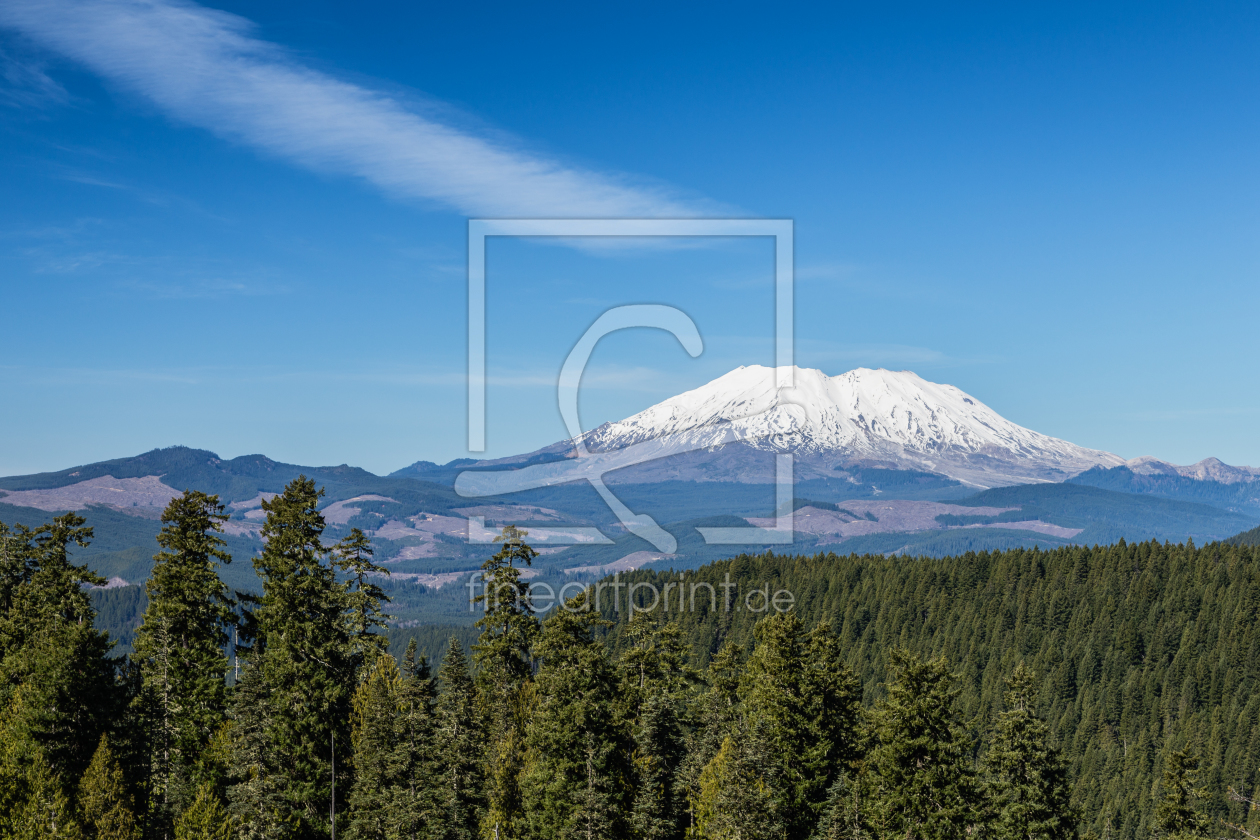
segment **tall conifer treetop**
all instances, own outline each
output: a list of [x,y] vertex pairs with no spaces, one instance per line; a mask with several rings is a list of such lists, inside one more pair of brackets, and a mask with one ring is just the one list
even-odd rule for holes
[[[351,698],[367,653],[377,645],[368,635],[378,622],[384,593],[366,579],[377,570],[369,561],[370,549],[361,535],[352,534],[336,554],[321,542],[326,522],[317,507],[324,491],[302,475],[287,484],[284,493],[262,504],[267,516],[261,532],[267,544],[253,562],[262,582],[262,594],[245,614],[257,639],[236,692],[234,728],[238,735],[235,783],[228,793],[243,833],[317,838],[333,834],[333,812],[345,816],[351,748]],[[338,563],[353,575],[345,583],[338,579]]]
[[1206,837],[1211,823],[1199,810],[1200,804],[1204,797],[1204,791],[1198,788],[1199,756],[1185,750],[1170,752],[1166,760],[1162,781],[1163,796],[1156,810],[1156,816],[1160,832],[1173,840],[1199,840]]
[[105,584],[105,579],[81,565],[70,562],[70,545],[87,546],[93,537],[93,529],[86,526],[86,520],[73,511],[56,517],[52,522],[30,530],[19,527],[10,539],[5,540],[11,558],[9,562],[17,583],[8,587],[12,601],[6,626],[6,646],[19,646],[27,634],[50,623],[84,625],[95,616],[85,587]]
[[529,584],[521,576],[521,567],[530,566],[538,553],[523,541],[529,532],[508,525],[495,540],[502,547],[482,565],[483,592],[475,597],[474,602],[483,607],[483,615],[475,624],[484,631],[474,650],[474,660],[480,669],[496,674],[496,679],[523,680],[530,672],[529,649],[537,628]]
[[218,575],[217,565],[232,562],[219,535],[228,516],[217,496],[189,490],[170,502],[162,515],[163,528],[156,539],[161,548],[146,587],[149,603],[137,634],[132,659],[140,668],[142,683],[141,709],[149,731],[152,821],[161,836],[170,836],[176,817],[190,805],[199,786],[207,777],[205,768],[198,768],[199,758],[226,719],[228,659],[224,652],[236,621],[233,600]]
[[1000,836],[1028,840],[1069,840],[1076,836],[1078,816],[1070,801],[1070,787],[1066,763],[1051,742],[1049,727],[1036,715],[1036,679],[1022,661],[1006,683],[1005,709],[998,719],[993,740],[983,761],[995,830]]
[[955,701],[958,694],[948,663],[942,657],[925,662],[899,647],[890,653],[892,682],[888,686],[888,695],[873,712],[874,747],[867,759],[875,790],[872,824],[881,837],[915,840],[962,840],[980,828],[984,819],[982,795],[970,760],[968,739],[956,716]]
[[134,814],[134,806],[126,789],[122,771],[109,745],[108,736],[102,736],[100,743],[80,784],[79,807],[90,836],[100,840],[140,840],[140,825]]
[[[112,645],[106,634],[93,628],[94,615],[88,587],[106,582],[85,566],[71,562],[70,546],[88,546],[93,533],[81,516],[72,512],[56,516],[51,523],[32,528],[3,529],[4,579],[0,592],[8,597],[7,609],[0,616],[0,704],[7,705],[8,728],[18,735],[48,773],[31,779],[54,784],[72,802],[74,788],[94,755],[101,735],[111,727],[121,710],[122,695],[108,654]],[[47,799],[50,808],[59,799]]]
[[348,577],[346,598],[350,625],[349,630],[355,641],[355,664],[360,667],[385,652],[386,638],[375,630],[386,626],[386,619],[380,604],[389,600],[383,588],[373,581],[373,576],[389,576],[389,570],[372,562],[374,552],[369,539],[360,528],[355,528],[333,548],[334,566]]

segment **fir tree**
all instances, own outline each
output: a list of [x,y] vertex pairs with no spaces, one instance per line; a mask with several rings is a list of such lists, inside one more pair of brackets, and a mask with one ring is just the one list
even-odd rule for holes
[[584,593],[557,609],[543,623],[534,651],[541,663],[535,684],[536,698],[525,739],[526,765],[521,778],[522,803],[529,837],[539,840],[601,840],[619,835],[629,777],[629,741],[616,712],[617,683],[603,644],[592,638],[592,630],[607,623],[586,606]]
[[398,710],[395,746],[389,758],[389,766],[394,778],[391,831],[393,836],[415,840],[421,837],[445,837],[452,834],[451,804],[442,787],[435,735],[436,724],[434,707],[436,690],[426,659],[418,654],[414,638],[406,650],[397,694]]
[[634,747],[633,762],[635,795],[630,815],[631,835],[642,840],[660,840],[681,837],[686,825],[686,795],[679,776],[686,753],[686,694],[689,684],[696,676],[687,663],[689,652],[675,623],[659,628],[649,612],[637,612],[626,629],[632,644],[621,657],[622,694],[629,707],[629,716]]
[[[333,803],[333,758],[337,744],[348,747],[352,688],[356,682],[355,660],[362,641],[355,634],[355,613],[351,608],[352,584],[341,584],[321,542],[325,522],[317,507],[322,491],[303,475],[288,484],[283,494],[263,503],[267,518],[261,531],[267,545],[253,563],[262,581],[263,594],[249,610],[245,622],[254,641],[234,706],[242,740],[238,752],[249,757],[237,765],[237,780],[229,795],[242,832],[281,836],[288,830],[298,837],[318,837],[331,833],[331,812],[345,803]],[[246,703],[262,703],[266,709],[246,709]],[[345,784],[337,787],[337,794],[344,798]]]
[[23,802],[10,819],[6,837],[10,840],[85,840],[86,836],[78,820],[62,780],[53,772],[45,761],[37,760],[27,765],[22,786],[26,794]]
[[107,656],[110,644],[105,634],[95,631],[90,624],[66,624],[53,621],[31,634],[22,649],[5,662],[11,672],[23,675],[19,689],[23,699],[13,708],[14,723],[37,747],[53,774],[65,781],[79,778],[86,769],[94,751],[92,746],[110,726],[112,717],[122,711],[112,665]]
[[35,765],[44,766],[44,759],[24,731],[23,691],[19,689],[12,696],[4,709],[0,711],[0,836],[9,836],[30,795],[30,771]]
[[229,518],[218,498],[193,490],[170,501],[162,516],[163,528],[156,539],[162,548],[146,586],[148,604],[141,627],[137,631],[132,660],[139,664],[143,682],[140,701],[148,724],[152,818],[157,836],[169,837],[174,817],[186,808],[204,774],[196,769],[201,755],[226,718],[226,688],[228,627],[234,623],[233,602],[215,567],[232,559],[223,549],[222,523]]
[[537,553],[523,541],[528,533],[509,525],[496,540],[503,546],[482,565],[484,592],[475,599],[485,610],[476,625],[483,632],[474,648],[479,704],[485,728],[486,806],[482,828],[483,835],[492,840],[514,840],[519,836],[517,824],[522,818],[520,779],[527,709],[526,684],[533,670],[529,652],[538,628],[527,581],[522,580],[518,563],[528,567]]
[[349,799],[350,816],[348,837],[352,840],[385,840],[390,837],[389,828],[398,819],[393,812],[397,775],[391,761],[398,738],[399,690],[402,677],[393,657],[386,654],[379,657],[355,693],[353,700],[354,726],[352,736],[355,776]]
[[760,731],[744,727],[725,737],[717,753],[702,771],[693,803],[694,823],[689,836],[695,840],[782,840],[788,836],[789,827],[784,820],[784,808],[777,794],[783,785],[774,775],[776,769],[768,759],[767,741]]
[[855,753],[859,687],[840,657],[839,644],[825,623],[807,634],[797,614],[791,612],[769,616],[756,624],[757,643],[741,678],[740,696],[748,727],[758,732],[765,742],[768,761],[774,764],[773,776],[783,788],[773,795],[791,838],[806,838],[820,815],[832,782]]
[[104,584],[104,579],[70,560],[70,545],[87,546],[93,531],[78,514],[67,513],[33,530],[19,529],[6,535],[7,574],[12,575],[8,609],[0,618],[0,649],[5,654],[0,666],[0,702],[9,702],[19,690],[24,699],[10,708],[10,725],[21,731],[47,763],[52,777],[71,785],[86,769],[101,736],[119,714],[122,699],[108,655],[111,645],[107,635],[93,628],[94,613],[86,586]]
[[811,836],[811,840],[875,840],[869,821],[865,787],[861,782],[861,776],[844,772],[836,778],[828,792],[827,801],[820,819]]
[[204,783],[198,789],[196,795],[189,806],[180,816],[175,825],[174,840],[235,840],[232,822],[212,784]]
[[1170,753],[1166,759],[1162,782],[1163,794],[1156,811],[1156,818],[1161,836],[1182,840],[1198,840],[1204,837],[1209,821],[1197,808],[1205,793],[1197,787],[1200,760],[1198,756],[1183,750]]
[[15,595],[18,587],[27,582],[37,567],[34,555],[33,545],[34,533],[20,524],[11,529],[0,521],[0,662],[4,658],[6,651],[21,640],[10,638],[13,631],[7,624],[13,608]]
[[1070,790],[1065,762],[1050,741],[1049,728],[1035,715],[1036,695],[1033,675],[1021,662],[1006,684],[1005,710],[998,719],[993,739],[984,760],[989,798],[994,810],[994,828],[1001,837],[1017,840],[1067,840],[1076,836],[1077,816],[1070,802]]
[[275,840],[292,836],[294,826],[287,817],[290,812],[284,797],[289,785],[286,765],[277,760],[271,740],[274,712],[268,687],[264,683],[260,671],[248,666],[235,686],[233,698],[233,717],[228,735],[229,739],[227,775],[230,783],[227,792],[229,814],[241,840]]
[[608,773],[609,767],[615,767],[623,758],[616,754],[617,744],[600,739],[596,733],[588,730],[585,735],[581,758],[582,780],[574,800],[574,807],[565,830],[558,836],[567,840],[609,840],[623,836],[623,813],[620,806],[621,792],[614,787],[615,781]]
[[70,545],[88,546],[93,536],[93,529],[86,526],[86,520],[73,511],[54,518],[53,522],[30,531],[23,529],[5,539],[12,556],[8,564],[17,581],[10,590],[11,605],[7,613],[3,635],[6,649],[11,650],[21,647],[27,635],[49,624],[79,624],[91,622],[94,614],[85,586],[105,584],[105,580],[82,565],[73,564],[70,559]]
[[969,758],[966,736],[957,722],[954,704],[958,693],[947,662],[942,658],[924,662],[903,649],[894,649],[889,656],[893,680],[888,686],[888,693],[873,714],[873,749],[867,759],[874,787],[870,822],[879,838],[907,840],[960,840],[978,829],[981,822],[982,800]]
[[483,792],[483,735],[478,722],[476,690],[462,646],[457,638],[452,637],[439,673],[441,689],[437,702],[438,741],[442,745],[440,770],[448,814],[448,834],[451,840],[472,840],[477,837],[485,807]]
[[[705,675],[708,688],[699,697],[692,715],[697,724],[688,737],[687,750],[680,773],[680,781],[688,801],[686,817],[688,836],[697,836],[699,811],[703,794],[702,785],[706,771],[722,749],[726,740],[740,731],[742,716],[738,694],[739,678],[744,652],[741,646],[727,641],[713,656]],[[709,773],[708,801],[712,802],[712,772]],[[702,807],[714,807],[710,804]]]
[[374,631],[387,625],[381,604],[388,600],[382,587],[372,582],[372,575],[389,575],[388,570],[372,562],[373,550],[369,539],[357,526],[333,548],[334,564],[339,571],[349,576],[346,599],[350,635],[353,641],[353,663],[356,668],[375,659],[386,650],[386,637]]
[[446,836],[447,809],[441,799],[435,756],[433,710],[433,684],[423,657],[417,658],[414,639],[407,650],[402,671],[388,654],[381,655],[355,694],[353,731],[355,779],[350,798],[350,837],[354,840],[410,839]]
[[107,736],[102,736],[91,763],[80,782],[78,803],[88,835],[96,840],[139,840],[140,829],[134,814],[134,805],[127,793],[124,783],[123,774],[110,748]]

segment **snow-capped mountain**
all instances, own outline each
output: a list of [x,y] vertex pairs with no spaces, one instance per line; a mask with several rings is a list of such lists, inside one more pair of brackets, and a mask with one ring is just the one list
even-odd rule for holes
[[[519,480],[552,483],[600,474],[615,483],[650,483],[669,479],[761,483],[775,481],[775,453],[793,453],[795,479],[848,478],[852,469],[873,467],[934,473],[980,487],[1064,480],[1096,466],[1113,467],[1126,463],[1120,456],[1083,447],[1020,427],[956,387],[929,382],[908,371],[857,369],[833,377],[814,369],[792,368],[793,388],[778,388],[779,372],[769,366],[741,367],[699,388],[677,395],[622,421],[604,424],[571,441],[563,441],[524,456],[480,462],[479,467],[528,467],[531,474]],[[595,457],[566,462],[583,447]]]
[[701,387],[666,400],[620,422],[605,424],[583,436],[591,451],[607,451],[666,437],[693,450],[710,450],[738,441],[757,451],[793,452],[806,471],[834,475],[836,466],[879,466],[935,472],[972,484],[990,486],[1040,480],[1059,481],[1095,466],[1113,467],[1126,463],[1117,455],[1086,448],[1021,427],[954,386],[929,382],[909,371],[858,369],[832,377],[816,369],[794,368],[792,389],[778,389],[774,367],[743,366]]

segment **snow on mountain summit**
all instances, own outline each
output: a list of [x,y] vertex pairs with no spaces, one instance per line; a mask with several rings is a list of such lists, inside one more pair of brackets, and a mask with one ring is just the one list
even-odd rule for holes
[[688,441],[694,448],[719,447],[735,438],[756,450],[795,453],[809,463],[822,460],[937,472],[983,487],[1032,480],[1060,480],[1095,466],[1118,466],[1125,461],[1116,455],[1086,448],[1018,426],[955,386],[929,382],[910,371],[858,369],[831,377],[816,369],[794,368],[792,389],[777,389],[775,368],[750,366],[739,368],[699,388],[677,395],[622,421],[605,424],[583,436],[589,449],[606,451],[667,436]]

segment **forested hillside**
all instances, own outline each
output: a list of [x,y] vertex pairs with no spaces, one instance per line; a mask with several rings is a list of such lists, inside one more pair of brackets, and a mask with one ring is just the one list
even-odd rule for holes
[[[1183,749],[1202,755],[1208,811],[1242,821],[1244,813],[1226,800],[1229,786],[1250,796],[1260,781],[1260,549],[1212,544],[1205,547],[1148,542],[1104,547],[981,553],[941,559],[822,555],[808,557],[744,556],[678,575],[640,571],[622,577],[626,584],[649,583],[661,589],[670,581],[714,586],[719,600],[715,611],[702,585],[697,610],[672,613],[701,666],[726,642],[753,645],[755,623],[763,614],[748,610],[765,602],[753,589],[793,592],[796,611],[807,624],[827,619],[839,636],[843,658],[861,682],[865,706],[882,700],[890,650],[900,645],[923,657],[945,656],[959,677],[959,706],[974,735],[974,749],[985,749],[984,731],[1001,709],[1003,681],[1022,660],[1037,674],[1038,713],[1048,721],[1072,767],[1075,797],[1084,810],[1086,825],[1103,837],[1153,837],[1157,790],[1166,756]],[[614,651],[630,646],[626,610],[614,613],[606,590],[604,614],[617,622],[607,637]],[[730,576],[731,612],[721,608],[722,585]],[[641,603],[650,604],[646,587],[636,594]]]
[[1258,527],[1239,534],[1225,541],[1227,544],[1247,546],[1260,546],[1260,527]]
[[[1164,543],[971,554],[941,560],[874,556],[744,556],[684,572],[637,572],[588,584],[568,579],[558,606],[552,582],[528,576],[537,554],[516,527],[505,527],[476,587],[449,595],[451,609],[475,607],[476,625],[418,626],[384,637],[388,591],[363,530],[327,543],[319,488],[301,475],[262,505],[264,548],[249,559],[261,585],[254,593],[233,593],[219,574],[231,559],[221,532],[230,519],[218,497],[188,490],[165,508],[146,591],[87,590],[104,582],[70,553],[95,539],[90,525],[73,512],[34,528],[0,526],[0,837],[87,840],[324,840],[338,834],[356,840],[751,840],[923,840],[1220,837],[1258,828],[1236,797],[1254,797],[1260,748],[1258,548]],[[123,625],[131,650],[121,658],[97,620]]]

